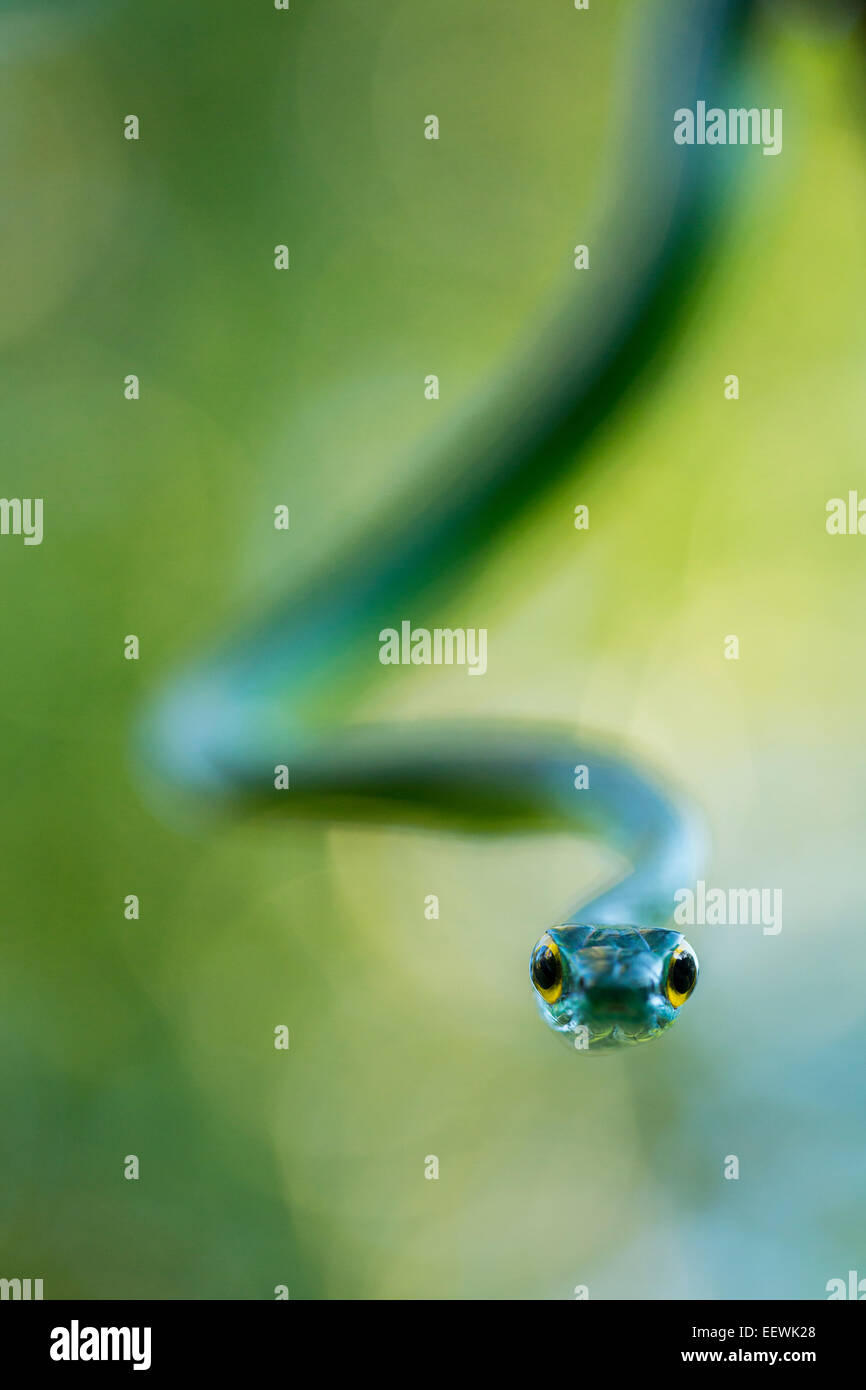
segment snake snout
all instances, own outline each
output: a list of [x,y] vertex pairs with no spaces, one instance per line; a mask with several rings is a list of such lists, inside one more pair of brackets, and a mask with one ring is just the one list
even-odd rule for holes
[[655,987],[652,970],[640,968],[634,960],[606,959],[602,961],[582,962],[576,977],[576,985],[594,1014],[608,1016],[633,1015],[642,1014],[647,1008]]
[[604,983],[600,982],[591,985],[583,991],[594,1004],[610,1012],[628,1012],[637,1004],[648,1000],[651,990],[649,986],[621,983]]

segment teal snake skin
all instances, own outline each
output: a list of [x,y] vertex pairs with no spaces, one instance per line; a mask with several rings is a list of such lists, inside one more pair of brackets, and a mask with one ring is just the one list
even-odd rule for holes
[[[378,672],[378,634],[407,618],[453,616],[456,599],[507,527],[562,476],[579,476],[590,443],[628,394],[656,367],[680,308],[699,279],[727,191],[699,150],[674,146],[672,111],[708,94],[729,89],[752,8],[741,0],[693,0],[657,8],[647,36],[639,137],[592,271],[566,287],[567,306],[476,418],[458,450],[450,443],[428,494],[405,502],[332,564],[328,570],[168,681],[143,713],[136,750],[150,777],[234,815],[267,809],[279,818],[356,819],[519,834],[554,830],[592,837],[624,855],[630,871],[536,939],[556,907],[540,905],[537,923],[527,925],[531,981],[543,1019],[577,1051],[604,1052],[660,1036],[674,1021],[697,981],[697,957],[679,933],[668,929],[676,890],[694,881],[702,852],[702,836],[687,806],[652,775],[571,729],[504,720],[353,724],[350,705]],[[281,764],[290,769],[290,789],[276,790],[273,771]],[[575,790],[575,766],[590,770],[587,790]]]

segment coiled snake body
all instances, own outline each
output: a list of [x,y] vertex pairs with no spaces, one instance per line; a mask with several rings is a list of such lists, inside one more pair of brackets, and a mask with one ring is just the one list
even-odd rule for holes
[[[695,954],[679,933],[668,928],[675,890],[695,877],[697,842],[689,815],[635,766],[578,740],[571,731],[499,721],[378,726],[335,723],[321,715],[334,688],[358,687],[378,668],[378,633],[456,589],[509,522],[566,468],[573,469],[597,431],[655,353],[696,269],[717,206],[715,186],[695,149],[675,148],[670,127],[673,110],[725,80],[749,8],[744,0],[692,0],[658,22],[651,97],[645,97],[641,141],[622,208],[612,218],[607,270],[593,271],[589,297],[575,300],[503,393],[465,449],[460,475],[435,504],[423,504],[421,525],[406,525],[406,513],[362,540],[336,569],[280,604],[271,615],[173,680],[146,711],[138,745],[149,765],[176,785],[237,809],[271,803],[281,816],[382,819],[488,829],[564,829],[595,836],[623,852],[632,866],[628,875],[543,935],[531,953],[530,974],[543,1018],[580,1050],[597,1053],[657,1036],[670,1025],[694,987],[698,970]],[[576,763],[591,770],[590,788],[576,793],[571,775]],[[290,767],[290,791],[275,791],[274,768]]]

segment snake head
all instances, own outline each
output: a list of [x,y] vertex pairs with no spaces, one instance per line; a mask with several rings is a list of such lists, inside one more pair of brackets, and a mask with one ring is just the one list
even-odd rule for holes
[[566,1036],[576,1049],[599,1052],[657,1037],[671,1025],[696,985],[699,968],[696,953],[679,931],[655,928],[566,925],[548,930],[534,947],[530,961],[530,976],[543,1018],[552,1028]]

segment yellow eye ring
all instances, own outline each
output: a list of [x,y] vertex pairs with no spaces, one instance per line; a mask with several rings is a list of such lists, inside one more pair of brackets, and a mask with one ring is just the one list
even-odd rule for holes
[[530,964],[530,974],[533,985],[547,1004],[554,1004],[562,995],[563,974],[561,957],[557,943],[546,933],[539,941],[533,951]]
[[675,949],[669,962],[665,987],[665,993],[668,1000],[674,1008],[678,1008],[688,999],[696,984],[698,973],[698,965],[696,957],[688,946],[682,945]]

